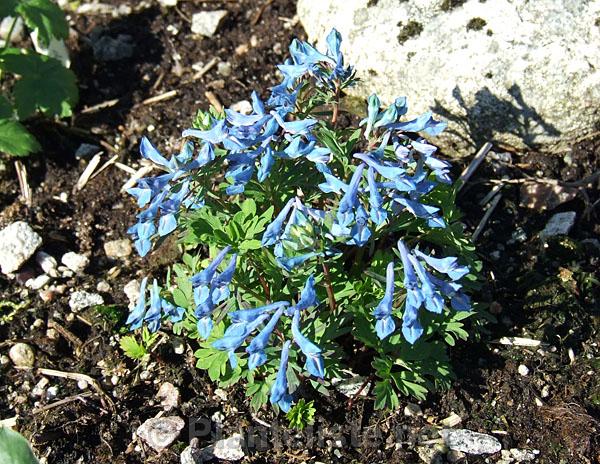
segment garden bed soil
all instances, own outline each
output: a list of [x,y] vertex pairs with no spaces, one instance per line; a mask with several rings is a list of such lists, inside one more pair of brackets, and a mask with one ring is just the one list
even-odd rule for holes
[[[81,101],[71,122],[32,121],[31,128],[44,146],[41,154],[24,160],[34,196],[30,208],[22,202],[12,162],[6,159],[0,177],[0,227],[17,220],[27,220],[44,239],[43,250],[59,258],[66,250],[87,254],[91,262],[83,274],[62,280],[68,291],[45,302],[18,282],[0,275],[0,302],[20,303],[22,308],[0,326],[0,355],[6,355],[11,345],[20,340],[34,347],[37,367],[87,375],[98,381],[101,392],[81,388],[77,381],[46,375],[56,395],[36,397],[33,390],[43,377],[37,370],[18,370],[10,363],[0,365],[0,420],[17,416],[17,429],[32,441],[38,455],[50,463],[174,463],[195,434],[201,447],[237,432],[248,433],[245,462],[419,462],[422,442],[435,437],[435,430],[452,412],[461,417],[460,427],[495,435],[506,448],[537,450],[536,463],[591,463],[600,461],[599,419],[600,389],[597,372],[600,365],[598,283],[593,281],[600,257],[598,210],[586,208],[598,200],[598,190],[582,188],[575,197],[551,210],[523,207],[523,184],[508,183],[477,244],[484,263],[484,286],[477,299],[486,304],[495,321],[483,325],[473,340],[451,349],[457,379],[450,391],[434,393],[421,406],[423,415],[404,416],[405,397],[398,412],[374,411],[372,395],[350,402],[342,395],[314,396],[317,412],[315,425],[304,432],[288,432],[285,419],[268,408],[253,414],[241,388],[233,387],[224,402],[204,373],[196,369],[191,340],[184,356],[175,355],[172,342],[164,336],[144,366],[122,355],[111,315],[124,316],[128,302],[122,290],[126,282],[154,272],[159,275],[176,255],[176,248],[168,240],[145,260],[134,255],[118,261],[105,257],[104,242],[124,237],[136,214],[136,205],[120,188],[131,175],[112,165],[78,191],[74,188],[88,160],[76,160],[73,154],[82,142],[100,145],[104,161],[116,154],[119,162],[137,168],[139,139],[146,133],[165,151],[176,149],[181,131],[188,126],[199,108],[208,108],[207,90],[226,106],[247,98],[254,88],[262,93],[277,81],[275,65],[284,60],[291,37],[305,38],[295,18],[294,1],[186,1],[166,10],[153,2],[147,6],[114,0],[105,3],[132,6],[132,13],[116,18],[100,15],[70,15],[75,32],[69,44],[81,88]],[[600,137],[584,139],[565,154],[548,156],[532,151],[488,157],[459,199],[468,231],[474,231],[486,209],[478,203],[493,188],[490,179],[535,177],[570,182],[589,176],[600,169]],[[165,381],[180,389],[181,404],[172,414],[185,418],[187,425],[178,440],[159,455],[133,434],[139,425],[163,410],[155,394]],[[131,35],[135,48],[131,59],[102,63],[94,59],[90,41],[96,35]],[[101,280],[111,287],[101,292],[106,302],[104,313],[90,309],[74,316],[68,306],[69,290],[95,290]],[[213,39],[192,37],[189,20],[195,11],[225,9],[229,12]],[[538,235],[554,212],[576,211],[576,224],[569,235],[542,243]],[[216,66],[191,83],[196,69],[216,58],[231,65],[231,76],[218,75]],[[543,341],[540,347],[507,346],[496,342],[503,336],[521,336]],[[144,100],[176,89],[176,97],[147,105]],[[500,453],[491,457],[469,456],[458,462],[499,462]],[[117,98],[115,105],[92,112],[83,110]],[[211,423],[212,433],[194,432],[198,424]],[[19,276],[22,282],[34,271],[34,265],[27,265]],[[222,425],[210,420],[217,410],[225,415]],[[468,160],[463,158],[455,167],[457,175]],[[528,368],[528,375],[518,374],[521,364]]]

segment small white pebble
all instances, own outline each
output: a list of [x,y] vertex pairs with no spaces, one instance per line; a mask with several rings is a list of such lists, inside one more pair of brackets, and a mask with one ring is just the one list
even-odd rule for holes
[[529,373],[529,368],[526,366],[522,364],[518,366],[518,373],[523,376],[527,376]]
[[50,386],[46,391],[46,399],[48,400],[52,400],[56,398],[58,394],[58,387],[56,386]]
[[119,377],[115,375],[113,375],[110,380],[111,382],[111,384],[116,386],[119,382]]
[[576,358],[575,355],[574,350],[571,348],[568,349],[568,354],[570,361],[571,365],[572,364],[574,363]]
[[77,385],[80,390],[86,390],[88,387],[88,382],[82,379],[77,382]]
[[545,404],[539,399],[540,398],[535,397],[535,402],[536,406],[541,407]]
[[542,388],[541,393],[541,397],[543,398],[547,398],[550,394],[550,389],[548,385],[546,385]]

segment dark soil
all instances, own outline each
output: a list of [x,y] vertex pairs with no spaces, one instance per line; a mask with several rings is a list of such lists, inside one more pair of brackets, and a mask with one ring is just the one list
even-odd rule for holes
[[[191,344],[183,357],[174,354],[171,338],[162,337],[147,364],[141,365],[125,357],[118,346],[116,330],[128,304],[122,286],[152,269],[162,270],[174,257],[168,242],[144,260],[134,256],[120,261],[108,260],[102,247],[106,241],[124,237],[137,212],[134,202],[119,190],[130,175],[112,165],[78,192],[74,187],[87,162],[74,159],[74,152],[82,142],[97,144],[104,149],[103,162],[116,154],[119,162],[137,169],[139,137],[148,133],[163,150],[175,149],[180,132],[189,125],[198,109],[209,107],[205,92],[212,91],[225,107],[248,97],[252,89],[263,90],[276,82],[275,64],[282,62],[292,36],[304,38],[304,32],[294,20],[294,1],[185,1],[176,9],[161,9],[156,5],[136,11],[137,2],[110,1],[114,5],[129,4],[135,11],[121,18],[71,15],[76,34],[71,39],[73,66],[81,85],[81,101],[70,124],[35,121],[31,127],[45,147],[41,155],[25,160],[34,194],[30,208],[23,204],[11,161],[0,175],[0,228],[15,220],[27,220],[44,238],[43,250],[56,257],[69,250],[87,254],[91,263],[84,274],[60,281],[68,290],[46,303],[19,283],[0,274],[0,302],[26,303],[12,318],[4,317],[10,310],[0,307],[0,354],[5,356],[13,342],[24,341],[36,350],[36,367],[88,375],[99,382],[100,391],[78,388],[77,381],[47,375],[49,386],[59,387],[55,398],[34,396],[32,390],[43,377],[37,370],[17,370],[9,363],[0,365],[0,420],[17,416],[17,428],[33,442],[36,452],[49,463],[177,463],[181,452],[195,436],[202,447],[238,431],[247,434],[247,462],[420,462],[417,451],[422,441],[435,437],[434,428],[453,412],[461,417],[460,427],[495,435],[508,448],[539,450],[536,463],[600,463],[599,417],[600,409],[599,285],[597,271],[600,258],[597,204],[599,183],[575,189],[575,197],[550,209],[523,207],[523,183],[506,183],[502,198],[478,240],[478,249],[484,261],[485,286],[477,299],[487,305],[494,320],[478,329],[475,339],[451,350],[458,380],[450,391],[433,394],[422,404],[423,416],[413,417],[373,410],[372,396],[354,401],[349,409],[346,397],[314,397],[318,412],[315,425],[301,433],[287,431],[286,421],[268,409],[253,414],[241,388],[229,389],[227,402],[218,397],[208,377],[196,368]],[[489,156],[459,197],[468,229],[473,232],[487,208],[478,203],[493,188],[492,180],[536,178],[573,182],[597,172],[600,167],[600,141],[599,137],[582,141],[559,157],[530,152]],[[181,406],[171,413],[185,418],[189,425],[170,448],[158,454],[132,435],[139,425],[163,410],[155,395],[163,382],[171,382],[181,390]],[[135,48],[133,58],[104,63],[95,60],[89,38],[99,35],[131,34]],[[67,303],[70,289],[94,291],[101,280],[109,283],[110,291],[103,293],[107,306],[73,316]],[[193,12],[226,8],[229,12],[214,38],[192,38],[189,21]],[[537,236],[553,213],[574,210],[578,218],[570,234],[542,243]],[[192,83],[193,63],[208,63],[214,56],[231,64],[231,76],[219,76],[216,66]],[[507,346],[496,342],[505,335],[541,340],[540,347]],[[176,97],[148,105],[142,101],[174,89]],[[81,110],[118,98],[115,105],[89,113]],[[34,262],[19,272],[21,282],[37,272]],[[498,462],[500,455],[486,458],[468,456],[469,463]],[[217,410],[225,415],[222,426],[210,419]],[[521,363],[530,369],[526,377],[517,372]],[[166,28],[170,24],[180,31],[175,35]],[[537,203],[548,205],[547,197]]]

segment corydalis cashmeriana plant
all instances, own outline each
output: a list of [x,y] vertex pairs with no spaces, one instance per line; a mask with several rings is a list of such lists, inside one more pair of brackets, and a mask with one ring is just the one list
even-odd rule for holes
[[[159,176],[142,178],[130,192],[144,209],[129,231],[141,256],[148,254],[154,240],[179,230],[184,262],[173,266],[169,287],[161,295],[155,282],[148,311],[143,298],[127,320],[133,330],[146,321],[151,330],[157,330],[163,317],[175,322],[174,331],[199,339],[198,366],[208,370],[210,378],[227,387],[244,377],[254,408],[268,401],[288,412],[293,402],[293,390],[304,380],[322,392],[341,376],[344,366],[361,352],[370,360],[380,380],[375,387],[376,407],[397,406],[396,391],[421,396],[429,389],[448,384],[451,374],[441,339],[452,345],[455,338],[466,338],[461,321],[472,307],[464,288],[469,268],[454,256],[442,257],[442,252],[452,252],[471,265],[474,260],[457,220],[449,163],[435,156],[436,148],[418,133],[435,136],[446,127],[429,113],[404,122],[408,102],[403,97],[384,108],[375,94],[368,98],[365,117],[357,127],[338,128],[344,89],[357,82],[352,68],[344,65],[339,34],[335,29],[327,36],[325,54],[305,42],[294,40],[290,47],[291,57],[278,67],[284,77],[264,101],[255,91],[251,96],[251,111],[243,114],[232,110],[199,112],[193,128],[184,131],[181,151],[167,159],[144,137],[140,153],[163,171]],[[348,343],[349,332],[357,341]]]

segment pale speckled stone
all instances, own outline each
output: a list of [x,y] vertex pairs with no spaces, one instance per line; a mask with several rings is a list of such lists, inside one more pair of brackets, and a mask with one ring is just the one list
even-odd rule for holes
[[0,231],[0,266],[3,274],[8,274],[17,271],[23,263],[29,259],[35,252],[42,242],[41,238],[31,227],[28,223],[22,221],[18,221],[9,225]]

